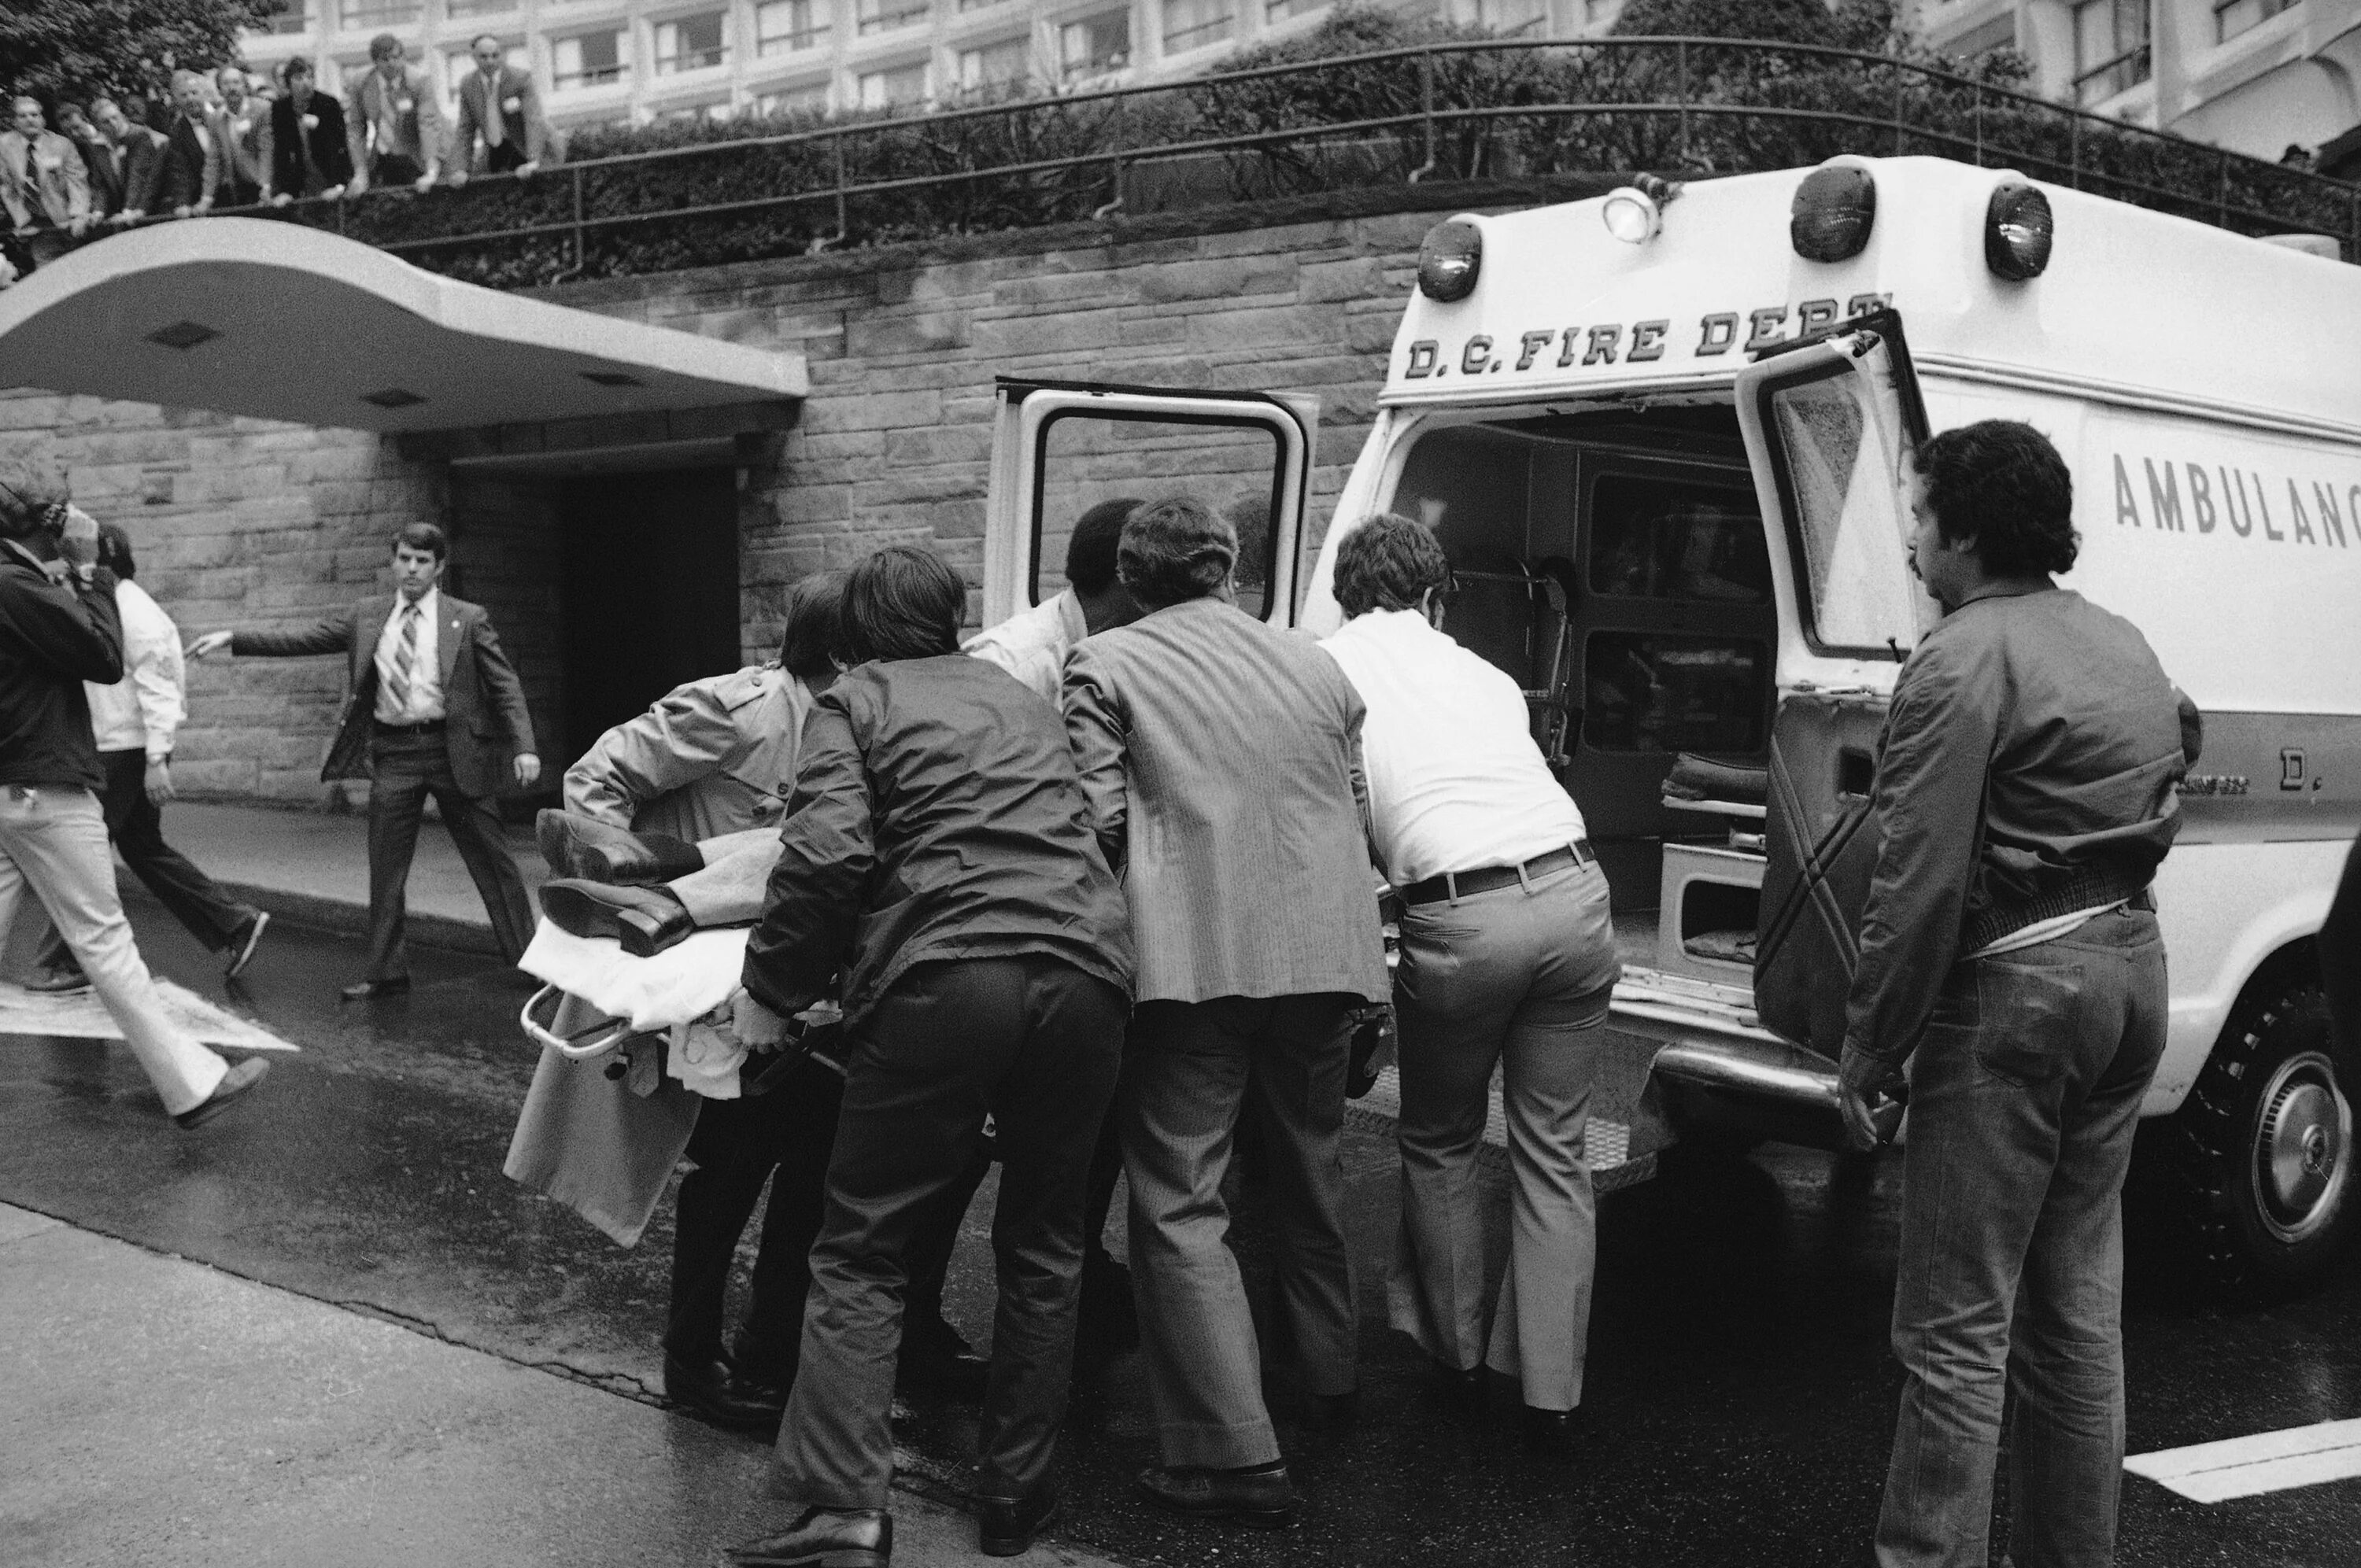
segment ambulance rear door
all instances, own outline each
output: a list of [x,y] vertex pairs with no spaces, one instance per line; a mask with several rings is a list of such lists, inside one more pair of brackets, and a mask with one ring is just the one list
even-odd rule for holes
[[1067,543],[1076,521],[1093,506],[1116,498],[1151,501],[1185,494],[1207,501],[1236,527],[1241,551],[1234,576],[1240,608],[1280,626],[1295,622],[1302,570],[1300,549],[1318,426],[1317,399],[1290,395],[1002,378],[997,381],[994,446],[986,510],[983,624],[992,626],[1062,591]]
[[1927,421],[1898,314],[1882,309],[1749,366],[1737,378],[1737,407],[1771,543],[1779,608],[1778,698],[1770,750],[1763,883],[1758,910],[1754,977],[1757,1011],[1768,1028],[1832,1058],[1840,1050],[1847,994],[1857,962],[1859,925],[1880,838],[1870,798],[1878,736],[1899,665],[1938,613],[1909,570],[1911,457],[1927,435]]

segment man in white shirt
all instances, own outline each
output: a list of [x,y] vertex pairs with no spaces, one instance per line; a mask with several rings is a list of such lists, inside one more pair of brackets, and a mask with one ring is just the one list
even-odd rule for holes
[[1066,655],[1087,636],[1138,620],[1142,611],[1117,578],[1117,548],[1125,521],[1143,502],[1133,497],[1100,501],[1082,514],[1069,540],[1065,573],[1070,587],[1045,602],[966,641],[961,651],[1002,667],[1053,706],[1059,704],[1061,674]]
[[[1619,970],[1606,881],[1585,839],[1582,817],[1541,755],[1518,683],[1436,629],[1451,570],[1439,544],[1422,524],[1391,514],[1373,518],[1339,544],[1334,592],[1348,621],[1324,642],[1367,708],[1361,742],[1377,843],[1403,908],[1394,998],[1400,1030],[1402,1218],[1389,1289],[1391,1322],[1424,1348],[1446,1384],[1480,1401],[1486,1365],[1521,1381],[1527,1441],[1548,1452],[1567,1447],[1581,1394],[1595,1254],[1595,1202],[1584,1145],[1598,1036]],[[1501,1066],[1512,1182],[1510,1255],[1488,1336],[1482,1310],[1488,1285],[1476,1171],[1495,1064]]]
[[[134,579],[136,565],[126,532],[113,523],[98,525],[98,563],[116,573],[115,599],[123,630],[125,678],[108,686],[84,682],[94,738],[106,784],[101,807],[115,850],[174,916],[208,948],[226,955],[225,977],[235,978],[246,968],[269,919],[269,914],[228,897],[203,872],[163,840],[159,807],[174,795],[169,766],[175,733],[184,716],[184,677],[179,631],[170,618]],[[53,926],[40,951],[29,989],[49,992],[82,991],[91,983]]]

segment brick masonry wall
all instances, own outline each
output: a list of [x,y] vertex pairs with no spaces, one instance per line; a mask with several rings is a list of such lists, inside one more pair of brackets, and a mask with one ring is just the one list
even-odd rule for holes
[[[1192,233],[1170,224],[1014,235],[570,286],[544,297],[587,310],[807,356],[813,389],[798,421],[741,490],[741,641],[751,660],[775,647],[779,592],[797,576],[897,541],[928,543],[974,582],[980,577],[994,377],[1010,375],[1317,394],[1323,410],[1310,522],[1316,534],[1369,428],[1386,357],[1432,211],[1331,215]],[[451,476],[439,462],[403,456],[389,438],[22,389],[0,394],[0,439],[53,442],[82,504],[134,533],[144,582],[190,634],[221,625],[301,625],[388,585],[387,542],[401,523],[423,516],[449,525],[467,595],[488,603],[523,677],[548,751],[564,698],[555,565],[565,539],[547,485]],[[342,694],[340,661],[219,662],[195,666],[175,772],[191,794],[308,804],[333,798],[315,777]]]

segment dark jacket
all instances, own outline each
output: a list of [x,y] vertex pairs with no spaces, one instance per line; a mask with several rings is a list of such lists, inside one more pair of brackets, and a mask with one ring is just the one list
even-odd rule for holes
[[213,144],[210,153],[199,139],[194,124],[184,115],[176,115],[166,138],[155,210],[168,211],[211,201],[226,157],[225,139],[209,118],[206,129]]
[[[480,606],[442,594],[436,652],[445,713],[445,735],[453,777],[463,794],[475,798],[491,798],[511,784],[513,756],[535,751],[532,723],[519,679]],[[230,646],[236,655],[276,657],[346,653],[348,658],[348,696],[322,774],[323,781],[370,777],[369,745],[373,732],[377,679],[375,652],[393,607],[392,595],[367,598],[307,630],[295,632],[237,630]]]
[[850,966],[841,999],[848,1025],[855,1024],[914,963],[1045,954],[1130,992],[1132,954],[1122,894],[1099,850],[1058,714],[997,666],[957,654],[859,666],[819,696],[804,731],[796,782],[763,920],[748,942],[743,981],[755,997],[777,1011],[798,1009],[824,992],[836,970]]
[[98,793],[105,784],[95,747],[83,682],[111,685],[123,676],[123,638],[115,596],[115,574],[99,567],[87,586],[70,576],[65,586],[54,585],[20,544],[0,541],[0,784],[79,786]]
[[2070,591],[2047,586],[2034,592],[1998,592],[1961,604],[1923,640],[1898,674],[1872,787],[1883,834],[1861,924],[1860,959],[1850,995],[1846,1046],[1895,1060],[1915,1049],[1944,977],[1957,960],[2034,923],[2122,901],[2146,889],[2180,828],[2177,786],[2191,759],[2181,699],[2136,628]]
[[316,89],[302,112],[313,114],[319,122],[313,130],[302,131],[292,94],[282,94],[271,105],[271,192],[299,196],[306,195],[302,149],[307,146],[315,170],[324,186],[348,185],[354,174],[343,107],[337,98]]
[[110,142],[93,143],[77,137],[70,137],[82,158],[87,173],[91,213],[94,217],[108,217],[121,210],[124,203],[124,169],[122,153]]
[[136,123],[116,150],[122,171],[122,198],[115,211],[131,210],[148,214],[157,211],[163,172],[165,138],[148,127]]

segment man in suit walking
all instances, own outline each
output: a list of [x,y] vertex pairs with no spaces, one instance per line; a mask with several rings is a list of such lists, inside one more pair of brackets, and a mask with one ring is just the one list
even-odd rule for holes
[[283,207],[298,198],[324,197],[332,199],[345,194],[353,181],[354,168],[343,106],[334,95],[319,90],[310,60],[296,55],[280,67],[284,93],[270,105],[270,157],[266,198]]
[[404,935],[405,889],[425,798],[432,795],[485,903],[500,951],[511,960],[521,956],[534,927],[531,908],[501,827],[496,796],[509,782],[530,787],[542,771],[522,686],[481,606],[443,596],[437,587],[449,554],[441,528],[413,522],[397,535],[392,552],[397,595],[366,598],[308,630],[290,633],[245,630],[209,632],[191,645],[191,657],[203,658],[224,648],[246,657],[347,654],[351,693],[322,779],[370,778],[370,952],[366,978],[342,991],[345,1000],[367,1000],[406,992],[412,983]]
[[122,101],[103,97],[93,100],[91,117],[115,146],[122,189],[121,198],[109,215],[110,224],[128,225],[145,217],[156,205],[162,174],[164,138],[145,123],[145,104],[136,97]]
[[389,33],[373,38],[369,49],[372,65],[352,86],[353,109],[347,123],[354,172],[350,188],[356,193],[372,185],[412,183],[422,195],[435,183],[443,157],[443,127],[437,94],[423,71],[407,65],[402,42]]
[[10,128],[0,136],[0,198],[16,234],[39,265],[54,259],[80,239],[90,223],[88,170],[77,148],[63,137],[47,129],[42,104],[34,97],[20,95],[12,101]]
[[1062,696],[1068,735],[1104,852],[1123,872],[1138,963],[1137,997],[1116,1106],[1131,1192],[1130,1251],[1148,1379],[1165,1463],[1138,1478],[1148,1498],[1175,1511],[1261,1525],[1287,1524],[1298,1508],[1261,1390],[1262,1361],[1221,1197],[1239,1116],[1257,1122],[1277,1220],[1281,1336],[1298,1351],[1302,1390],[1323,1420],[1347,1416],[1357,1386],[1352,1275],[1341,1220],[1341,1132],[1350,1039],[1360,1010],[1389,996],[1356,747],[1365,707],[1337,663],[1315,646],[1237,609],[1229,586],[1238,547],[1232,525],[1201,501],[1180,497],[1139,509],[1121,533],[1118,575],[1146,615],[1080,642],[1067,658]]
[[203,76],[186,71],[175,74],[173,91],[179,112],[166,136],[159,202],[181,218],[209,214],[225,165],[226,137],[211,106]]
[[478,141],[483,148],[483,169],[491,173],[512,170],[525,179],[535,173],[547,150],[548,128],[532,74],[507,64],[503,47],[496,35],[483,34],[474,39],[470,48],[478,68],[457,84],[458,106],[448,182],[455,187],[465,185],[475,164]]
[[218,121],[225,142],[221,177],[216,192],[216,204],[227,207],[253,206],[262,199],[270,164],[270,106],[251,95],[247,73],[240,66],[225,65],[216,72],[215,81],[223,100]]

